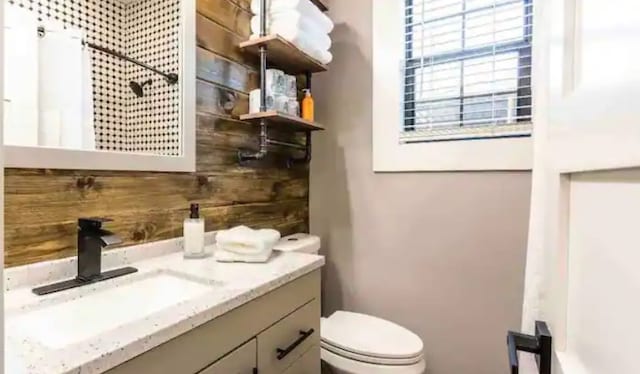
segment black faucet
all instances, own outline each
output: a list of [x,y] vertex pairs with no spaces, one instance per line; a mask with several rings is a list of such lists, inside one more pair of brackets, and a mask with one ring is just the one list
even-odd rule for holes
[[106,218],[79,218],[78,223],[77,248],[78,252],[77,260],[78,268],[77,279],[89,281],[98,277],[101,275],[101,265],[102,249],[107,246],[119,244],[123,241],[110,231],[102,229],[102,223],[112,221]]
[[77,259],[78,273],[75,279],[65,281],[33,289],[33,292],[38,295],[43,295],[65,290],[133,273],[138,270],[132,267],[127,267],[104,272],[101,271],[101,267],[102,249],[108,246],[119,244],[123,241],[113,233],[102,228],[102,224],[112,220],[105,218],[80,218],[78,221],[78,227],[77,244],[78,254]]

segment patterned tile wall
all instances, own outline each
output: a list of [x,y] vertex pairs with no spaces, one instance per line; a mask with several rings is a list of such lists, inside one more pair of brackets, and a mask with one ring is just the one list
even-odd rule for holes
[[[38,14],[40,20],[51,19],[58,20],[71,27],[76,27],[84,30],[88,41],[111,49],[122,50],[124,45],[123,31],[124,19],[124,4],[117,0],[7,0],[8,3],[24,7]],[[96,144],[99,149],[121,151],[126,151],[128,147],[124,124],[125,120],[124,91],[126,82],[124,73],[125,63],[120,59],[92,50],[94,101],[94,110],[96,134]]]
[[[145,87],[145,95],[140,99],[131,92],[126,95],[127,133],[131,151],[167,155],[180,155],[181,134],[179,112],[179,84],[170,85],[159,75],[133,64],[127,64],[125,74],[128,80],[141,83],[151,79],[152,83]],[[151,65],[165,72],[179,73],[179,38],[180,0],[138,0],[126,6],[125,35],[126,52],[128,56]]]
[[[162,77],[135,65],[95,50],[91,50],[93,70],[94,108],[97,148],[105,150],[136,152],[172,155],[180,155],[179,85],[168,86]],[[165,71],[178,73],[179,47],[180,0],[137,0],[133,1],[107,0],[4,0],[8,3],[26,8],[38,14],[40,20],[55,19],[71,27],[76,27],[85,30],[87,41],[125,54]],[[129,88],[129,81],[143,82],[149,78],[153,79],[153,83],[145,88],[145,97],[137,98]]]

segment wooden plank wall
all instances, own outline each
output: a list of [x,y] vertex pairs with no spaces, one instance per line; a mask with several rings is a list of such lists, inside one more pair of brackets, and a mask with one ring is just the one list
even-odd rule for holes
[[[257,63],[237,50],[238,43],[249,38],[250,0],[197,0],[197,33],[197,173],[169,173],[11,169],[5,170],[5,263],[7,267],[76,255],[76,221],[79,216],[106,216],[115,220],[107,226],[125,240],[125,245],[182,236],[182,224],[191,201],[200,203],[207,230],[221,229],[240,224],[246,224],[256,227],[273,227],[285,234],[308,230],[308,167],[302,165],[288,170],[283,162],[290,150],[274,148],[274,155],[265,162],[244,167],[237,165],[236,153],[238,148],[256,149],[258,139],[257,127],[235,120],[236,116],[248,112],[248,92],[258,85]],[[288,141],[299,141],[299,135],[277,133],[272,137]]]

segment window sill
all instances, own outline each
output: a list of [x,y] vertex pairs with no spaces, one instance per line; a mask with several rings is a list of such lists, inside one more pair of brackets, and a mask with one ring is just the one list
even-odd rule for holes
[[533,162],[533,148],[531,135],[526,137],[490,138],[467,140],[444,141],[424,143],[392,144],[385,142],[374,144],[373,155],[373,170],[378,173],[391,172],[468,171],[508,171],[531,170]]
[[504,138],[523,137],[530,136],[532,132],[532,124],[530,123],[523,123],[503,124],[491,126],[472,126],[435,128],[425,130],[417,129],[413,131],[405,131],[400,134],[400,141],[403,143],[421,143],[447,141],[463,141],[487,139]]

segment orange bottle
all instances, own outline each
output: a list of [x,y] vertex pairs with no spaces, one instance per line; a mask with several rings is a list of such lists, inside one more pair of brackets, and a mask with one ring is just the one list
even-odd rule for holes
[[314,102],[313,98],[309,89],[304,89],[305,95],[302,101],[301,110],[301,114],[303,119],[313,122],[314,120]]

